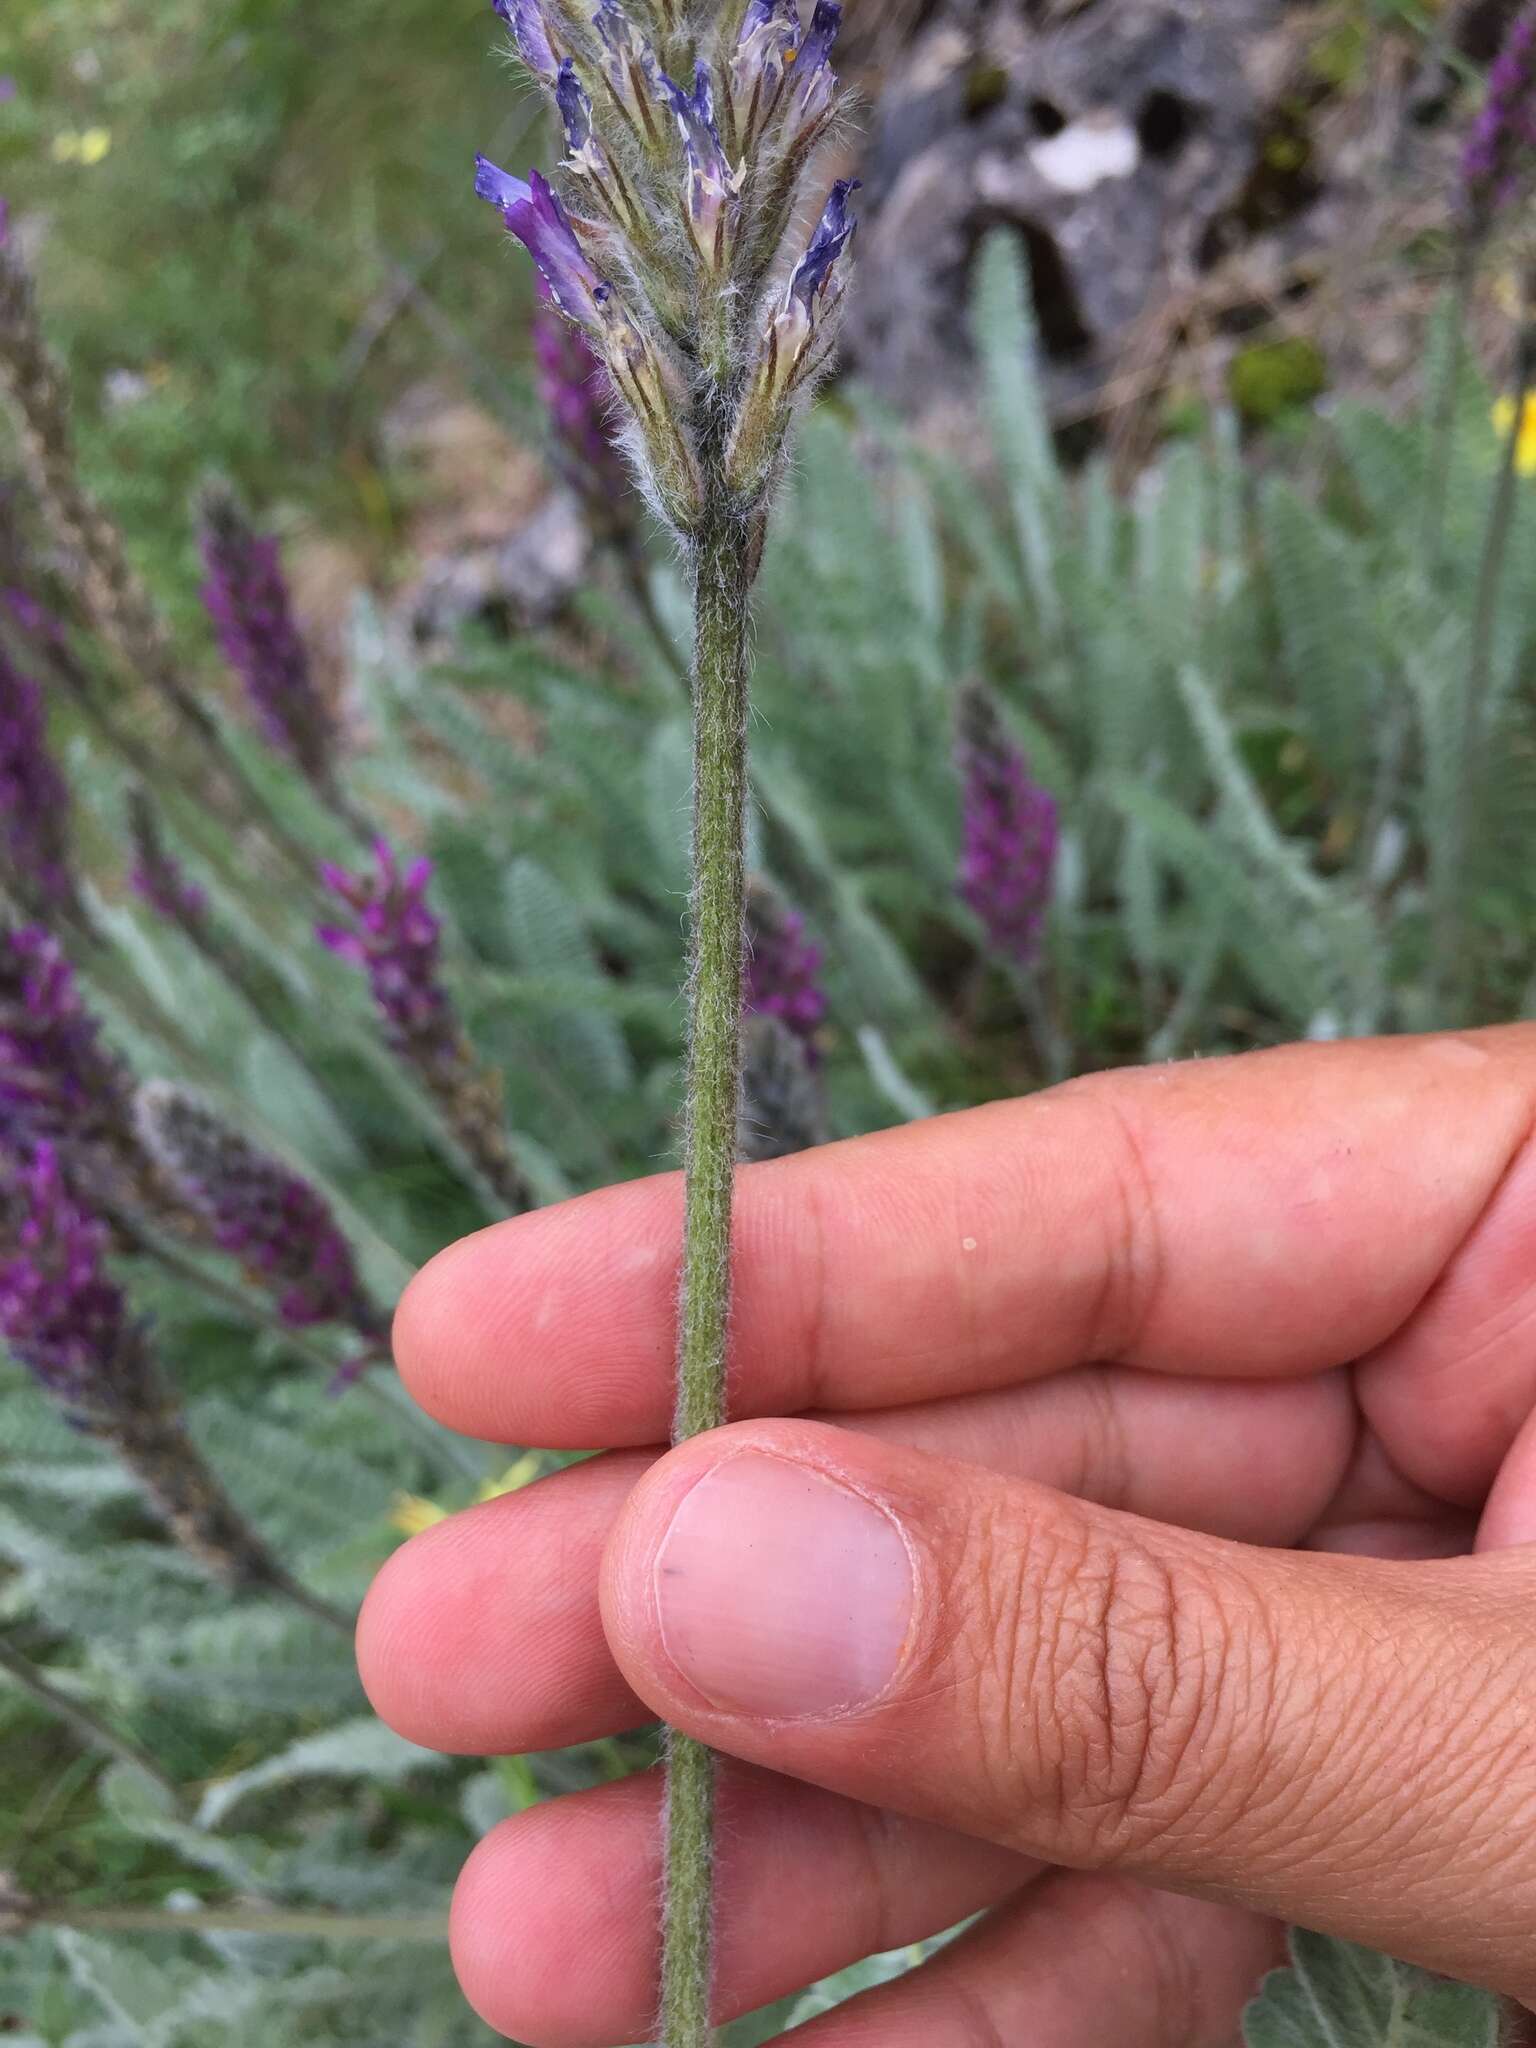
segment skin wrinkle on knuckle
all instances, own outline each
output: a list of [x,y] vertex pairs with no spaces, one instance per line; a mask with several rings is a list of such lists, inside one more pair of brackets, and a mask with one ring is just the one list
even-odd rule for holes
[[1103,1271],[1098,1294],[1087,1320],[1088,1339],[1083,1352],[1089,1358],[1123,1358],[1132,1353],[1149,1322],[1162,1289],[1165,1258],[1155,1187],[1140,1134],[1112,1085],[1089,1081],[1073,1091],[1092,1109],[1108,1142],[1110,1199],[1104,1205]]
[[814,1411],[828,1405],[826,1341],[831,1295],[831,1263],[829,1255],[829,1223],[824,1186],[817,1174],[805,1174],[797,1195],[807,1242],[800,1254],[808,1279],[805,1289],[803,1318],[791,1356],[798,1355],[804,1360],[797,1405]]
[[1169,1560],[1120,1532],[1108,1537],[1085,1519],[1069,1517],[1025,1529],[987,1517],[973,1529],[955,1581],[975,1589],[952,1662],[990,1823],[1025,1847],[1103,1867],[1137,1859],[1170,1833],[1185,1836],[1213,1825],[1252,1791],[1247,1763],[1213,1738],[1216,1730],[1265,1722],[1276,1683],[1275,1660],[1263,1629],[1234,1629],[1217,1585],[1194,1563]]

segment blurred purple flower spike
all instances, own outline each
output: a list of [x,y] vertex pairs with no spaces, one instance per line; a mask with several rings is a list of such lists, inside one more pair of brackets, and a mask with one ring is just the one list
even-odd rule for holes
[[1059,843],[1059,813],[1055,799],[1031,775],[1027,758],[1007,735],[990,694],[978,687],[965,691],[961,704],[958,761],[963,781],[963,850],[957,882],[959,895],[980,921],[995,952],[1012,967],[1028,968],[1037,956],[1051,892]]

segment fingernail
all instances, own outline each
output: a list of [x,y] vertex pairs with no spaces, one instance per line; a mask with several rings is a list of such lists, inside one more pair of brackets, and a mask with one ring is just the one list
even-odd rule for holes
[[914,1611],[913,1573],[908,1548],[893,1517],[818,1471],[780,1458],[745,1451],[721,1463],[685,1495],[656,1556],[655,1579],[661,1638],[676,1668],[718,1709],[771,1718],[811,1718],[853,1708],[877,1697],[895,1676]]

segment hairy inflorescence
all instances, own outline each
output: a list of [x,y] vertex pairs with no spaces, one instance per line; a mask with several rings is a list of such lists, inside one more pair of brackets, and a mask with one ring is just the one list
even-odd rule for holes
[[[641,488],[690,561],[694,590],[694,787],[684,1225],[674,1434],[685,1437],[724,1420],[730,1304],[733,1178],[741,1135],[749,599],[795,418],[831,357],[847,282],[853,183],[817,186],[817,154],[840,108],[830,55],[842,12],[834,0],[814,0],[807,19],[798,0],[731,0],[708,13],[669,0],[494,0],[524,63],[553,99],[567,148],[555,184],[533,169],[525,181],[480,158],[476,186],[532,255],[552,306],[580,332],[608,375],[621,440]],[[668,2048],[700,2048],[711,2039],[714,1762],[702,1747],[679,1735],[669,1745],[661,2030]]]
[[350,1245],[323,1196],[307,1180],[236,1131],[200,1095],[172,1083],[156,1081],[141,1085],[135,1097],[135,1123],[143,1144],[187,1207],[202,1218],[216,1247],[239,1260],[254,1282],[271,1295],[284,1322],[297,1329],[328,1322],[347,1326],[374,1344],[383,1337],[388,1320],[363,1287]]
[[668,7],[599,3],[590,11],[562,0],[494,0],[523,60],[555,101],[566,145],[558,188],[536,170],[524,181],[480,159],[476,188],[533,256],[550,303],[580,331],[611,382],[623,439],[651,502],[678,535],[695,536],[722,487],[747,516],[763,505],[780,466],[795,408],[828,360],[845,285],[852,184],[837,182],[811,235],[793,248],[809,170],[839,108],[829,57],[841,14],[833,0],[819,0],[807,23],[792,0],[762,0],[722,8],[700,36]]

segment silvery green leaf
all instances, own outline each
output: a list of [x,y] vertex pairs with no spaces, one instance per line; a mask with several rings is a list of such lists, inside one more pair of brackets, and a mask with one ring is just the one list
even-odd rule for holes
[[982,368],[987,416],[1008,486],[1031,592],[1043,624],[1053,626],[1060,607],[1055,572],[1055,527],[1061,481],[1038,369],[1038,339],[1021,238],[1016,231],[997,229],[984,242],[978,267],[973,323]]
[[331,1777],[393,1783],[419,1772],[437,1772],[449,1767],[452,1759],[405,1741],[370,1716],[338,1724],[318,1735],[299,1740],[276,1755],[213,1784],[203,1798],[198,1816],[200,1826],[216,1827],[234,1807],[255,1793],[306,1778]]
[[1496,2048],[1503,2034],[1501,2004],[1490,1994],[1445,1980],[1351,1944],[1299,1929],[1290,1934],[1291,1966],[1271,1973],[1243,2016],[1246,2048]]

